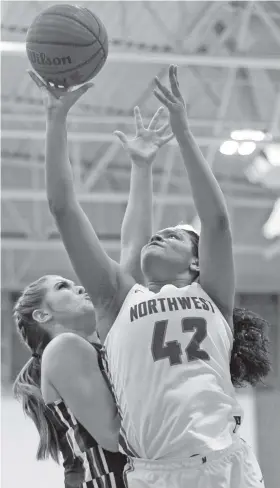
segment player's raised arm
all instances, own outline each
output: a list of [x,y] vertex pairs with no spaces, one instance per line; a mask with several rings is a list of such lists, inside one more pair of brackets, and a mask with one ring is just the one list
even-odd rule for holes
[[138,283],[144,284],[144,278],[141,269],[140,256],[142,247],[148,243],[153,231],[153,206],[152,195],[153,191],[152,170],[152,164],[156,156],[158,149],[169,141],[174,134],[164,135],[169,127],[169,123],[157,128],[157,125],[163,110],[162,106],[155,114],[147,128],[145,128],[142,119],[139,108],[135,107],[134,111],[135,115],[136,134],[134,138],[129,140],[124,133],[117,131],[115,133],[121,141],[131,161],[131,171],[130,190],[128,202],[121,230],[121,265],[125,272],[130,273]]
[[176,66],[170,66],[169,75],[171,90],[163,86],[156,77],[155,81],[158,89],[154,91],[156,96],[169,110],[171,128],[179,144],[180,149],[189,178],[196,209],[201,222],[201,231],[199,251],[200,281],[201,285],[217,305],[228,320],[232,317],[235,284],[234,283],[234,274],[232,240],[229,217],[224,197],[216,179],[200,150],[192,134],[189,126],[185,104],[179,89]]
[[90,296],[97,311],[101,312],[113,306],[117,311],[129,290],[135,284],[131,276],[125,276],[116,262],[109,258],[103,249],[93,228],[77,199],[75,193],[70,162],[68,157],[66,120],[68,112],[81,95],[93,85],[87,84],[72,92],[58,92],[43,83],[33,72],[31,75],[33,79],[43,92],[47,115],[46,140],[46,176],[47,194],[50,210],[53,215],[72,264],[77,274]]

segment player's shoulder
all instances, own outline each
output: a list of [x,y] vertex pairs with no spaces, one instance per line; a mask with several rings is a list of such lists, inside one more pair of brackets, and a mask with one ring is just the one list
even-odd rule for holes
[[122,307],[122,308],[131,303],[136,301],[140,299],[145,299],[151,295],[154,295],[154,292],[150,291],[149,288],[148,288],[143,285],[135,283],[130,289],[127,294],[123,302]]
[[132,299],[132,302],[137,294],[141,294],[141,296],[145,293],[151,294],[150,290],[144,286],[140,284],[133,282],[126,288],[125,293],[123,293],[121,299],[116,303],[114,303],[112,307],[104,309],[99,308],[96,311],[98,319],[97,322],[106,319],[113,323],[119,314],[124,308]]
[[135,283],[135,285],[130,290],[132,294],[139,293],[151,293],[151,291],[145,286],[141,284]]
[[218,312],[223,320],[228,324],[231,329],[233,328],[233,310],[224,307],[211,297],[205,290],[201,285],[199,282],[194,282],[192,284],[195,289],[195,286],[197,290],[205,296],[207,300],[211,302],[213,306]]
[[65,332],[58,335],[52,339],[45,349],[43,353],[49,355],[58,352],[66,351],[70,350],[74,348],[88,348],[92,350],[92,346],[89,341],[85,339],[77,334],[73,332]]
[[47,346],[44,351],[42,358],[42,367],[46,373],[54,373],[56,369],[60,369],[64,365],[66,366],[73,361],[74,358],[84,361],[90,356],[92,362],[98,364],[98,352],[87,340],[74,333],[66,332],[55,337]]
[[134,287],[136,283],[135,279],[128,273],[123,271],[123,270],[119,264],[115,263],[116,273],[116,286],[117,292],[115,296],[112,301],[113,305],[116,309],[120,308],[120,307],[126,298],[127,296]]

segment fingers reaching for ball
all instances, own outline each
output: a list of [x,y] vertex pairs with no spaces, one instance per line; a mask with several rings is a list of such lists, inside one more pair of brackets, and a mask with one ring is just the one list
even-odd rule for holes
[[65,98],[65,102],[66,104],[70,104],[70,106],[69,108],[77,102],[79,98],[91,88],[95,85],[94,84],[90,82],[89,83],[85,83],[85,84],[73,90],[70,91],[66,93],[68,94],[64,94],[63,99]]
[[178,80],[177,75],[177,66],[171,65],[169,68],[169,76],[170,84],[172,92],[175,97],[179,98],[181,97],[181,93],[180,93]]
[[136,129],[136,135],[144,129],[144,126],[140,110],[138,106],[137,106],[135,107],[134,108],[134,113]]
[[175,102],[176,104],[176,98],[171,91],[162,84],[158,78],[159,77],[155,77],[155,83],[157,87],[157,90],[154,90],[154,93],[157,98],[166,106],[170,109]]
[[155,79],[156,89],[154,90],[154,94],[158,100],[166,106],[170,110],[172,110],[179,106],[183,105],[185,108],[185,104],[179,88],[179,84],[177,76],[177,66],[171,65],[169,68],[169,73],[170,89],[163,85],[156,76]]
[[148,127],[149,130],[154,130],[156,127],[164,111],[164,107],[160,107],[154,115]]
[[119,131],[114,131],[114,135],[116,135],[119,139],[121,142],[124,148],[125,147],[126,147],[128,143],[128,139],[127,137],[123,132]]
[[36,73],[31,70],[28,70],[27,72],[31,78],[42,92],[48,92],[49,94],[57,99],[59,99],[59,95],[56,93],[55,89],[51,87],[48,83],[44,82]]
[[166,123],[156,130],[156,133],[160,136],[164,135],[164,134],[170,127],[170,126],[169,122],[166,122]]
[[27,72],[31,78],[39,88],[45,87],[45,84],[37,74],[31,70],[27,70]]
[[189,129],[189,124],[186,107],[186,104],[182,95],[179,88],[179,84],[177,74],[177,66],[171,65],[169,68],[169,75],[170,89],[163,85],[156,76],[155,81],[156,89],[154,90],[154,94],[158,100],[168,108],[169,112],[169,121],[172,132],[177,139],[183,136]]
[[47,109],[55,109],[66,115],[70,109],[78,100],[78,99],[94,85],[93,83],[86,83],[79,87],[74,90],[68,90],[64,88],[60,87],[55,87],[44,81],[40,78],[37,74],[30,70],[28,70],[28,74],[41,91],[43,95],[44,101]]

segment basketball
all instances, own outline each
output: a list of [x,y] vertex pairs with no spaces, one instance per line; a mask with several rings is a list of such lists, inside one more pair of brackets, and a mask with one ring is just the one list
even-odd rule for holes
[[26,48],[28,58],[33,68],[45,81],[57,86],[67,88],[87,82],[98,74],[102,68],[108,56],[108,35],[105,27],[98,17],[88,9],[83,7],[62,4],[53,6],[45,10],[35,18],[27,33]]

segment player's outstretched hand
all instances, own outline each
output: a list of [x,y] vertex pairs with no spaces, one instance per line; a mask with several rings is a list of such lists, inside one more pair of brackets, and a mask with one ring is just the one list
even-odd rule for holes
[[66,117],[68,113],[71,108],[77,101],[87,90],[93,86],[93,83],[87,83],[74,90],[68,90],[61,88],[57,88],[52,86],[41,79],[34,71],[28,70],[28,74],[41,91],[43,99],[44,105],[46,109],[48,116],[57,116]]
[[177,66],[171,65],[169,68],[169,72],[170,90],[162,84],[156,76],[155,82],[157,89],[154,90],[154,94],[160,102],[164,104],[169,110],[170,125],[175,137],[179,137],[183,132],[189,129],[189,127],[186,109],[186,105],[183,97],[179,89],[179,84],[177,76]]
[[128,139],[124,133],[116,130],[114,133],[121,141],[125,150],[134,163],[139,164],[152,164],[158,150],[161,147],[171,140],[174,136],[173,134],[165,135],[169,126],[168,122],[160,127],[156,128],[160,118],[164,109],[163,106],[159,108],[153,117],[148,127],[146,129],[144,126],[139,107],[135,107],[134,109],[136,132],[134,139]]

